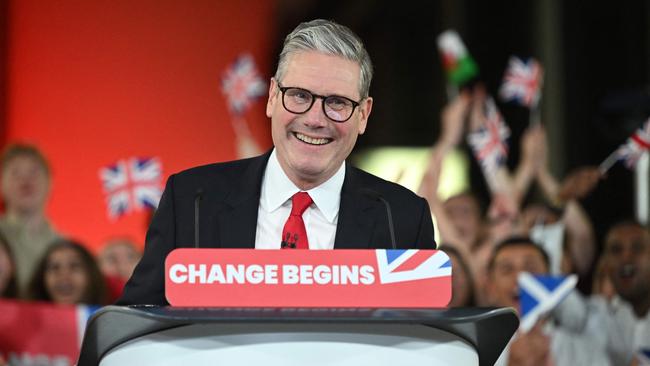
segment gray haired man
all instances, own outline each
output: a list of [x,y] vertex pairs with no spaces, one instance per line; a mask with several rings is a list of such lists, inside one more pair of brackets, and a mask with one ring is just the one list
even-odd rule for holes
[[366,130],[373,103],[369,90],[372,77],[371,60],[360,39],[349,28],[330,21],[314,20],[299,25],[285,40],[275,76],[271,78],[266,113],[271,120],[274,147],[265,154],[254,158],[193,168],[170,176],[159,206],[148,232],[144,256],[136,268],[118,304],[166,304],[164,293],[164,258],[172,249],[192,246],[196,239],[195,227],[199,227],[198,233],[199,247],[214,248],[297,249],[436,248],[428,203],[410,191],[350,166],[346,161],[360,135]]

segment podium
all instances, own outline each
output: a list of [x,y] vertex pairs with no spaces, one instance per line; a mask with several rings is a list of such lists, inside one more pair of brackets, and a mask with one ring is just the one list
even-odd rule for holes
[[128,307],[108,306],[95,313],[88,323],[79,358],[78,366],[149,365],[242,365],[256,364],[289,366],[294,365],[399,365],[420,363],[432,365],[493,365],[517,328],[519,321],[513,309],[504,308],[397,309],[281,308],[197,308],[134,306]]

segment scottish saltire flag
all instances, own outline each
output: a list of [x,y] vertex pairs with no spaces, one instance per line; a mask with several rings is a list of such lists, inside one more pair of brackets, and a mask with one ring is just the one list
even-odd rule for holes
[[650,348],[648,349],[641,349],[637,352],[635,356],[636,356],[638,363],[639,366],[650,366]]
[[158,158],[133,158],[121,160],[114,164],[101,168],[99,174],[106,197],[107,211],[109,217],[115,219],[129,212],[157,208],[162,192],[162,164]]
[[627,139],[626,143],[620,146],[616,152],[618,159],[624,162],[625,166],[629,169],[634,169],[639,159],[644,152],[650,150],[650,117],[641,128],[640,128]]
[[468,134],[467,140],[477,160],[481,166],[486,176],[493,174],[507,159],[508,149],[507,140],[511,133],[509,128],[505,123],[492,98],[487,98],[485,108],[485,119],[479,129]]
[[255,99],[263,95],[266,91],[267,85],[260,76],[257,70],[252,56],[248,54],[243,54],[237,58],[233,65],[225,71],[222,80],[222,91],[227,98],[230,111],[236,115],[240,115],[244,113]]
[[555,308],[575,287],[577,283],[577,277],[575,274],[567,276],[553,276],[533,275],[527,272],[523,272],[519,274],[518,280],[520,303],[520,328],[524,333],[529,331],[540,318]]
[[451,277],[451,262],[448,256],[442,251],[418,250],[376,250],[379,275],[381,284],[419,280],[440,277]]
[[443,66],[450,81],[457,86],[460,86],[478,75],[478,67],[468,52],[465,46],[457,32],[453,30],[447,30],[438,36],[437,42],[439,50],[442,56]]
[[543,80],[543,70],[539,62],[533,58],[529,58],[526,62],[512,55],[509,60],[508,64],[499,93],[500,96],[503,101],[515,101],[520,104],[527,107],[536,106],[540,99]]

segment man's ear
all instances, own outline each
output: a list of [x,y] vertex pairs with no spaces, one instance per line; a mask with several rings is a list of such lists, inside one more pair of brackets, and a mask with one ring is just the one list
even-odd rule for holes
[[269,119],[270,118],[272,117],[272,113],[276,103],[278,94],[277,82],[273,76],[270,80],[269,86],[268,97],[266,108],[266,115]]
[[367,126],[367,122],[372,109],[373,101],[372,97],[368,97],[360,103],[359,107],[359,121],[358,132],[360,136],[364,133]]

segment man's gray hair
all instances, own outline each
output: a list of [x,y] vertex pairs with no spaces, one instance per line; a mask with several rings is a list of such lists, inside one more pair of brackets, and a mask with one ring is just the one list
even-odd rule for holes
[[280,54],[275,79],[280,81],[286,72],[288,58],[291,54],[303,51],[316,51],[345,58],[358,63],[361,68],[359,86],[359,92],[362,99],[368,97],[373,71],[371,60],[360,38],[347,27],[328,20],[317,19],[308,22],[304,22],[298,25],[285,39],[283,48]]

